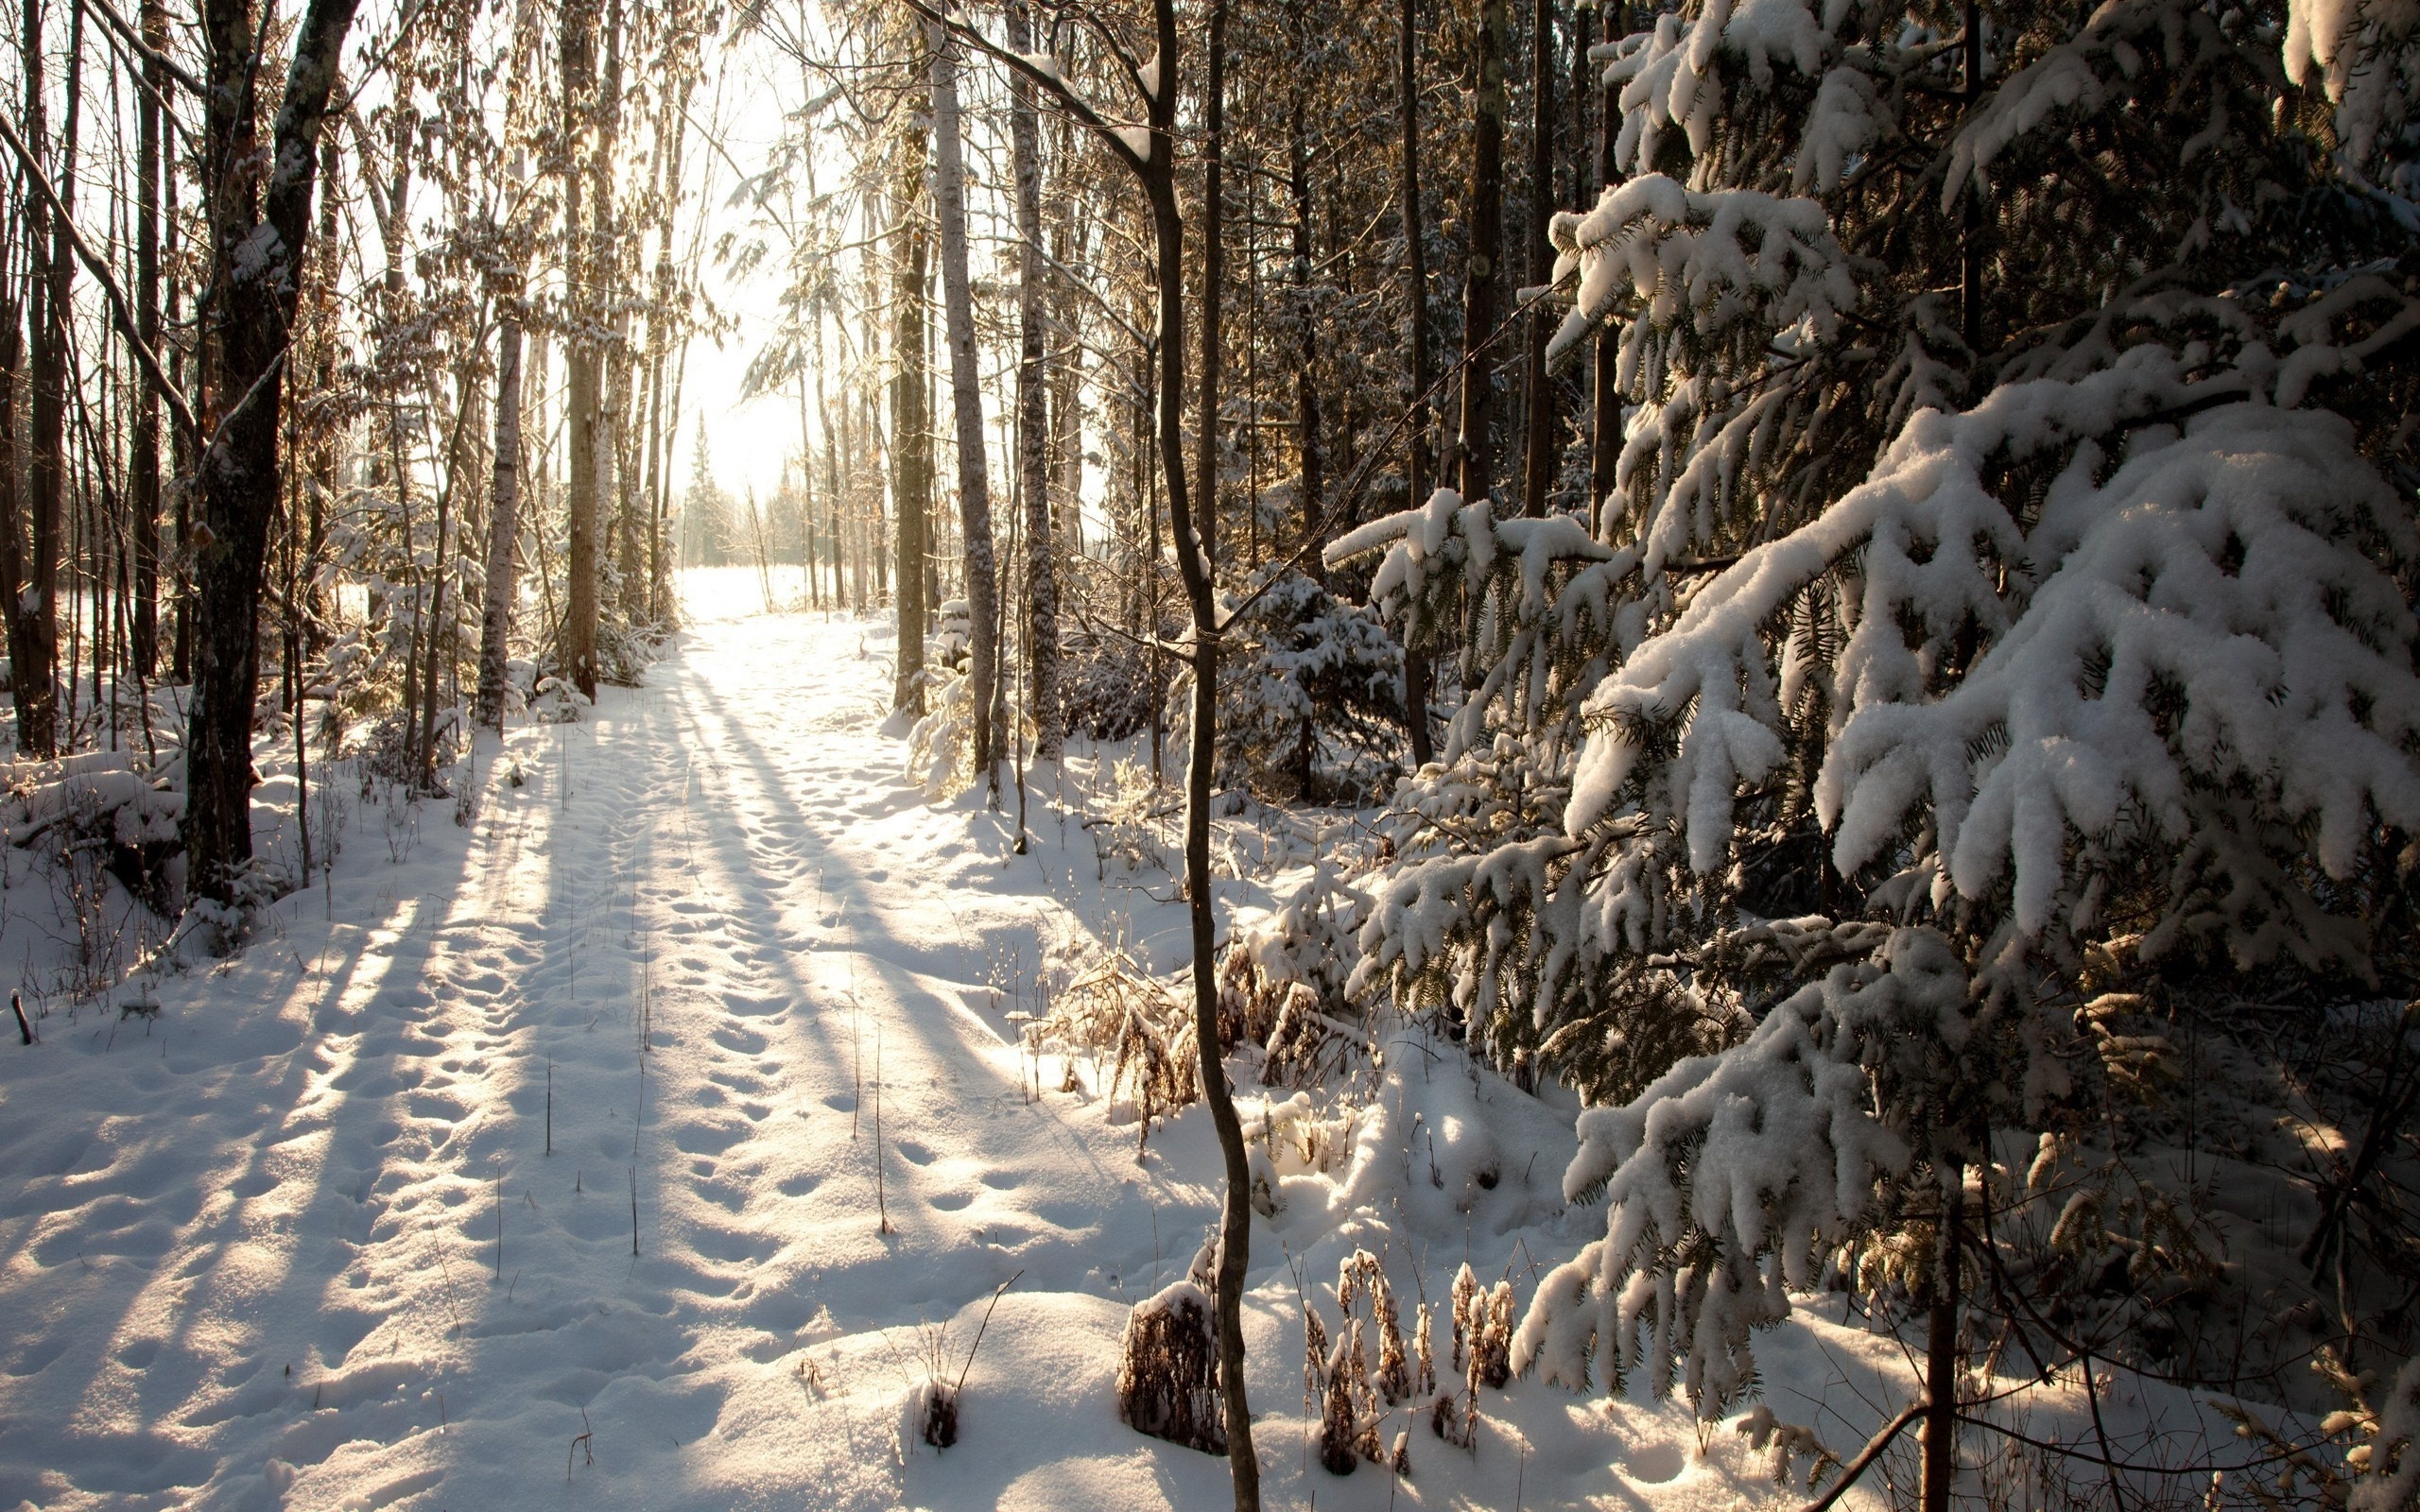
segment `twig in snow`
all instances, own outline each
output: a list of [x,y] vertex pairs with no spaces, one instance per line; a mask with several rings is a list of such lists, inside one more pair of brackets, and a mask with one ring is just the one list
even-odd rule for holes
[[588,1417],[583,1406],[580,1410],[583,1422],[583,1433],[572,1438],[566,1460],[566,1476],[567,1482],[571,1479],[573,1452],[587,1452],[587,1462],[592,1468],[594,1463],[593,1449],[588,1448],[593,1438],[593,1429],[589,1424]]
[[877,1024],[877,1057],[874,1101],[875,1143],[874,1161],[877,1188],[878,1211],[880,1219],[878,1232],[888,1235],[894,1230],[888,1221],[883,1161],[882,1104],[883,1071],[882,1066],[882,1028]]
[[964,1381],[988,1326],[989,1319],[1002,1296],[1022,1277],[1022,1268],[1001,1283],[995,1290],[982,1320],[978,1325],[977,1334],[970,1349],[953,1387],[953,1392],[962,1392]]
[[1928,1410],[1930,1402],[1921,1398],[1908,1403],[1899,1414],[1876,1434],[1855,1458],[1848,1463],[1831,1487],[1805,1508],[1802,1512],[1826,1512],[1860,1477],[1895,1437],[1908,1427],[1921,1419]]

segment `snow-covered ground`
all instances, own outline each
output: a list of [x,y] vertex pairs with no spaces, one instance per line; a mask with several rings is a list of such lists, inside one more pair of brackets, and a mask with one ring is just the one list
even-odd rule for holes
[[[293,894],[237,959],[159,984],[156,1018],[59,1008],[37,1047],[0,1046],[0,1507],[1201,1507],[1229,1505],[1225,1463],[1126,1430],[1114,1406],[1117,1339],[1129,1304],[1182,1274],[1215,1210],[1218,1160],[1198,1108],[1138,1145],[1131,1112],[1098,1095],[1105,1068],[1023,1054],[1016,1028],[1046,954],[1121,938],[1162,969],[1176,966],[1182,919],[1164,876],[1119,877],[1080,820],[1036,792],[1031,850],[976,795],[936,806],[899,775],[904,743],[883,729],[889,632],[873,621],[761,613],[751,576],[694,576],[690,630],[641,690],[609,691],[588,723],[519,729],[478,751],[471,824],[444,800],[402,810],[353,792],[333,885]],[[1440,1302],[1462,1262],[1521,1293],[1602,1221],[1561,1207],[1568,1114],[1407,1042],[1383,1073],[1327,1093],[1364,1109],[1330,1168],[1291,1175],[1254,1237],[1251,1382],[1269,1505],[1729,1507],[1788,1496],[1728,1428],[1700,1441],[1679,1404],[1580,1398],[1531,1381],[1484,1394],[1475,1452],[1414,1432],[1409,1475],[1329,1476],[1307,1445],[1299,1296],[1324,1291],[1357,1245],[1379,1252],[1397,1289]],[[1815,1320],[1762,1343],[1771,1405],[1847,1453],[1907,1390],[1895,1343]],[[927,1377],[963,1372],[961,1438],[943,1452],[916,1439],[909,1404]],[[1080,751],[1056,791],[1077,811],[1104,779]],[[1227,890],[1266,902],[1273,877],[1246,876]]]

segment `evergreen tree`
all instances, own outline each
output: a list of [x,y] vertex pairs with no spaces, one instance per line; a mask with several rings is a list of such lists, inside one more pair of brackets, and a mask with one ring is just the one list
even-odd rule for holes
[[1748,1334],[1824,1273],[1925,1298],[1933,1314],[1927,1502],[1946,1494],[1947,1383],[1970,1177],[1998,1134],[2041,1130],[2070,1086],[2075,1016],[2097,980],[2270,971],[2325,989],[2410,979],[2402,856],[2420,825],[2420,625],[2411,606],[2420,554],[2402,426],[2414,392],[2411,203],[2394,191],[2410,37],[2337,9],[2155,0],[1953,9],[1697,0],[1611,47],[1620,180],[1552,230],[1576,301],[1548,354],[1568,364],[1608,328],[1627,428],[1597,534],[1579,517],[1509,521],[1449,491],[1335,542],[1332,563],[1384,550],[1372,597],[1417,649],[1461,640],[1467,694],[1439,764],[1407,786],[1396,829],[1409,858],[1372,910],[1359,984],[1444,1013],[1507,1063],[1541,1057],[1593,1098],[1566,1194],[1609,1199],[1608,1233],[1543,1285],[1515,1358],[1576,1386],[1644,1364],[1714,1416],[1754,1383]]

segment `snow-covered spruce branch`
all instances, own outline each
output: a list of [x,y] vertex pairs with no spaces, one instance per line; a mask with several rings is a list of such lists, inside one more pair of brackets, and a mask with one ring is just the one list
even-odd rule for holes
[[[2009,386],[1966,415],[1920,415],[1869,481],[1810,524],[1752,553],[1703,588],[1671,629],[1649,641],[1588,699],[1591,731],[1565,821],[1577,834],[1633,798],[1684,824],[1692,868],[1705,874],[1727,864],[1736,791],[1767,779],[1782,759],[1784,713],[1819,681],[1834,713],[1814,798],[1844,875],[1885,856],[1919,808],[1935,850],[1930,902],[1979,901],[2005,880],[2019,927],[2038,936],[2059,899],[2083,902],[2073,861],[2109,863],[2148,843],[2182,850],[2226,819],[2210,804],[2230,791],[2284,824],[2311,826],[2325,873],[2349,877],[2377,822],[2420,827],[2420,688],[2410,661],[2420,625],[2373,551],[2407,564],[2420,558],[2411,514],[2354,448],[2348,425],[2332,416],[2242,404],[2202,412],[2180,433],[2156,426],[2125,438],[2120,427],[2185,396],[2171,364],[2140,348],[2143,358],[2078,383]],[[1783,612],[1827,580],[1823,601],[1845,640],[1828,666],[1768,648]],[[1984,471],[2051,453],[2061,464],[2029,529],[1984,487]],[[2111,472],[2103,441],[2126,445],[2131,459]]]
[[[1941,1109],[1915,1107],[1951,1092],[1942,1070],[1982,1028],[1957,948],[1932,930],[1897,931],[1868,964],[1841,964],[1776,1006],[1736,1050],[1683,1059],[1631,1102],[1580,1116],[1581,1149],[1564,1177],[1567,1200],[1606,1199],[1607,1233],[1544,1280],[1513,1343],[1513,1366],[1581,1391],[1646,1367],[1659,1395],[1671,1389],[1676,1374],[1702,1418],[1720,1418],[1757,1379],[1750,1333],[1788,1315],[1788,1290],[1810,1287],[1862,1230],[1893,1184],[1933,1176],[1925,1141]],[[1876,1077],[1930,1094],[1914,1099],[1876,1096]]]

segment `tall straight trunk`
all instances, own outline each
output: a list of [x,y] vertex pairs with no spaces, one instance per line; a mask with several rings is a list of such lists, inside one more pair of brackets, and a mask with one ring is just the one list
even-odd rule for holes
[[[1603,534],[1606,503],[1614,491],[1621,445],[1621,409],[1618,372],[1619,335],[1610,326],[1599,335],[1594,349],[1592,381],[1594,406],[1592,432],[1590,520],[1592,534]],[[1599,189],[1610,189],[1619,181],[1617,146],[1620,127],[1619,84],[1608,83],[1601,85],[1596,169]],[[1602,5],[1602,38],[1608,44],[1618,41],[1626,24],[1622,3]]]
[[634,481],[626,453],[631,400],[631,314],[623,276],[623,250],[629,232],[618,215],[614,191],[616,156],[620,139],[625,20],[621,0],[611,0],[606,9],[605,68],[598,94],[597,141],[594,154],[596,208],[591,279],[601,301],[612,305],[614,337],[607,350],[596,440],[599,510],[610,507],[616,558],[615,610],[625,627],[638,618],[637,552]]
[[[194,466],[196,438],[180,425],[171,429],[170,455],[172,541],[182,546],[190,542],[191,513],[199,482]],[[187,552],[172,551],[168,559],[179,563],[170,649],[172,680],[180,684],[190,683],[194,579]],[[185,347],[172,344],[166,354],[169,384],[183,393],[198,413],[205,400],[190,380],[203,369],[199,357],[215,344],[209,331],[197,332],[193,344],[197,360],[189,366]],[[176,266],[180,241],[179,183],[177,173],[164,170],[162,176],[164,264]],[[180,323],[182,303],[178,284],[173,278],[166,280],[163,300],[164,323],[172,328]]]
[[[849,505],[852,491],[841,478],[834,412],[828,401],[824,369],[824,304],[820,299],[812,307],[815,325],[814,401],[821,441],[825,497],[829,502],[835,533],[846,541],[836,559],[836,597],[845,593],[847,605],[853,611],[862,611],[864,605],[863,544],[856,529],[856,510]],[[849,409],[844,400],[838,423],[845,428]]]
[[523,319],[518,292],[500,301],[493,474],[475,718],[481,724],[502,732],[509,634],[516,586],[514,558],[519,527]]
[[475,393],[466,379],[458,379],[455,412],[445,450],[444,481],[436,500],[435,568],[428,604],[423,687],[420,703],[419,772],[423,788],[437,793],[435,739],[441,665],[451,661],[458,643],[453,639],[445,617],[447,588],[453,575],[447,568],[458,549],[452,539],[452,508],[462,469],[461,445],[475,406]]
[[[282,103],[271,116],[259,109],[254,11],[250,0],[203,0],[208,101],[203,145],[215,342],[205,348],[208,455],[199,460],[193,650],[194,687],[187,734],[188,805],[184,833],[190,888],[221,908],[240,902],[251,860],[251,720],[258,689],[257,626],[265,581],[268,533],[278,501],[285,333],[294,328],[311,220],[320,134],[355,0],[312,0],[299,25]],[[256,140],[259,121],[275,121],[268,150]]]
[[[1506,0],[1481,0],[1476,52],[1475,129],[1469,242],[1464,283],[1464,338],[1467,350],[1475,351],[1493,335],[1500,317],[1503,186],[1502,151],[1506,108],[1505,47],[1508,26]],[[1492,492],[1495,461],[1493,438],[1494,404],[1493,364],[1484,358],[1468,362],[1461,385],[1459,490],[1466,500],[1478,500]]]
[[648,357],[645,388],[648,396],[644,425],[646,452],[644,482],[639,491],[639,508],[645,524],[644,543],[645,561],[637,617],[657,620],[655,584],[661,573],[661,537],[659,501],[663,455],[664,387],[666,377],[666,361],[661,344],[668,335],[660,318],[664,305],[659,303],[649,322],[650,351]]
[[955,43],[936,23],[931,28],[931,79],[935,153],[934,203],[940,236],[944,310],[950,361],[965,584],[970,609],[970,680],[975,715],[974,748],[977,772],[997,800],[996,733],[998,728],[996,647],[999,631],[995,554],[991,513],[981,395],[973,321]]
[[653,298],[648,321],[650,346],[644,506],[648,523],[645,615],[659,625],[666,623],[664,558],[665,473],[669,462],[665,393],[673,327],[673,233],[680,199],[689,87],[684,83],[680,99],[667,104],[659,125],[659,135],[667,139],[659,198]]
[[[1531,60],[1532,125],[1528,236],[1528,277],[1532,285],[1545,284],[1550,278],[1555,256],[1547,232],[1554,202],[1555,65],[1553,0],[1534,0]],[[1556,468],[1555,415],[1545,352],[1555,318],[1543,304],[1525,320],[1524,404],[1525,432],[1523,513],[1533,518],[1545,515]]]
[[[25,580],[6,609],[11,620],[12,684],[18,717],[18,752],[43,758],[58,750],[56,588],[65,488],[66,378],[74,258],[62,216],[54,216],[40,196],[27,196],[24,220],[27,256],[30,409],[26,471],[29,551]],[[26,0],[22,37],[26,98],[23,134],[37,159],[46,152],[46,92],[41,0]],[[73,204],[77,66],[71,59],[68,121],[53,176],[65,204]]]
[[[1971,176],[1962,187],[1962,207],[1960,301],[1962,336],[1973,362],[1979,362],[1983,352],[1982,285],[1984,218],[1980,176]],[[1978,0],[1966,0],[1964,7],[1961,96],[1969,118],[1979,108],[1984,60],[1982,21]]]
[[[559,660],[580,693],[593,699],[596,692],[597,601],[601,354],[591,334],[583,330],[570,335],[566,342],[567,535],[567,587]],[[560,64],[568,143],[563,188],[563,256],[567,303],[576,325],[590,326],[600,306],[595,283],[602,271],[595,266],[597,248],[583,218],[584,190],[591,177],[590,147],[583,141],[595,74],[594,17],[588,6],[575,4],[562,8]]]
[[[128,496],[132,557],[131,665],[138,678],[147,681],[156,670],[158,646],[158,533],[160,504],[160,392],[147,370],[138,374],[129,449]],[[139,338],[155,353],[161,350],[160,176],[163,166],[160,99],[170,82],[158,62],[147,60],[137,101],[135,304]],[[168,45],[164,0],[143,0],[140,34],[156,54]]]
[[[1400,184],[1406,254],[1405,276],[1411,415],[1406,468],[1408,507],[1424,506],[1431,488],[1430,423],[1427,392],[1434,380],[1428,340],[1427,288],[1424,209],[1420,182],[1420,134],[1417,43],[1418,0],[1401,0],[1399,37],[1399,105],[1403,144]],[[1428,725],[1430,661],[1418,626],[1408,626],[1406,634],[1405,692],[1410,751],[1415,769],[1434,757]]]
[[1920,1512],[1947,1512],[1957,1470],[1959,1279],[1962,1244],[1962,1170],[1954,1162],[1947,1162],[1941,1196],[1944,1211],[1938,1227],[1934,1270],[1928,1296],[1926,1371],[1927,1405],[1922,1427],[1922,1461],[1919,1500]]
[[[1222,184],[1223,115],[1225,84],[1225,33],[1229,9],[1228,0],[1214,0],[1208,26],[1203,102],[1205,130],[1201,145],[1203,170],[1201,339],[1194,482],[1195,515],[1204,558],[1215,566],[1218,531],[1219,411],[1223,332],[1221,328],[1224,266]],[[1304,502],[1305,533],[1317,530],[1317,490],[1307,490]],[[1296,94],[1297,173],[1300,178],[1301,96]]]
[[[1011,75],[1011,134],[1017,226],[1020,241],[1018,313],[1020,351],[1015,391],[1016,433],[1020,486],[1023,496],[1026,567],[1024,636],[1028,703],[1035,730],[1035,756],[1054,761],[1063,753],[1063,732],[1058,699],[1059,628],[1056,569],[1057,536],[1051,525],[1049,380],[1046,369],[1042,302],[1046,277],[1042,249],[1039,141],[1033,86],[1020,75]],[[1011,46],[1022,53],[1033,50],[1027,0],[1010,0],[1007,30]],[[1222,25],[1225,7],[1222,0],[1213,26]],[[1211,172],[1215,203],[1215,146]],[[1215,145],[1218,130],[1214,113],[1211,134]]]
[[898,247],[894,297],[896,368],[892,389],[893,507],[896,518],[897,679],[894,705],[918,716],[925,711],[922,685],[926,619],[926,528],[930,513],[932,455],[926,373],[929,242],[923,215],[927,142],[922,118],[910,123],[898,140],[898,180],[891,198]]
[[[1299,75],[1293,83],[1288,132],[1289,181],[1293,209],[1290,279],[1298,295],[1299,344],[1295,386],[1297,445],[1300,467],[1298,505],[1306,544],[1317,528],[1323,499],[1320,396],[1316,371],[1318,323],[1310,315],[1308,289],[1313,253],[1312,209],[1303,82]],[[1314,577],[1324,578],[1324,565],[1315,548],[1305,565]],[[1298,9],[1295,23],[1301,27],[1304,19]]]
[[651,565],[652,609],[657,623],[668,626],[675,621],[676,600],[667,568],[667,554],[663,547],[663,537],[668,524],[670,511],[670,452],[677,441],[683,410],[688,336],[684,335],[671,362],[671,387],[665,424],[665,446],[667,461],[653,508],[656,524],[656,558]]
[[[1082,438],[1083,346],[1075,336],[1080,325],[1079,294],[1072,279],[1061,273],[1050,280],[1054,355],[1051,362],[1050,431],[1053,496],[1064,503],[1059,513],[1063,548],[1071,558],[1083,552],[1082,508]],[[1077,207],[1062,178],[1054,197],[1053,261],[1059,268],[1073,268],[1079,254],[1080,232],[1075,221]]]
[[[17,402],[25,354],[22,308],[12,257],[0,250],[0,605],[17,605],[24,589],[25,510],[21,489],[25,474],[20,444],[21,416]],[[20,654],[20,617],[12,611],[0,614],[11,661]],[[24,700],[16,695],[21,718]]]

